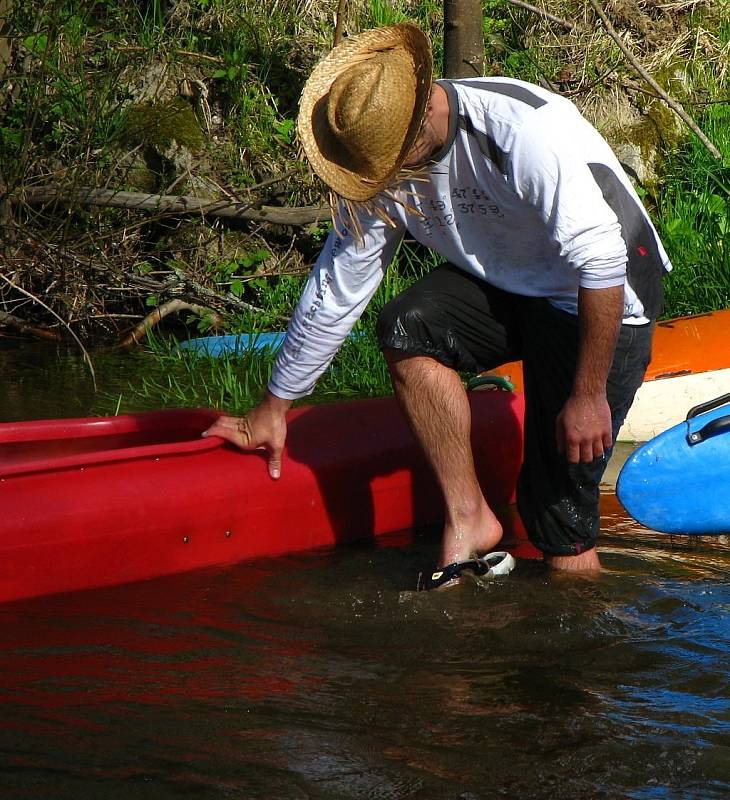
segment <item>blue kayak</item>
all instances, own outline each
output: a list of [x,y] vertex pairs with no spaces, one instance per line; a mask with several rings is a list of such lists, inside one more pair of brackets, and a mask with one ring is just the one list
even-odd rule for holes
[[237,355],[249,351],[278,350],[285,337],[285,331],[267,332],[213,336],[190,339],[180,342],[177,347],[180,350],[187,350],[202,356],[214,358],[224,355]]
[[730,533],[730,393],[689,410],[686,420],[660,434],[637,449],[625,463],[618,478],[616,494],[628,513],[644,526],[665,533],[698,535]]
[[[177,344],[177,349],[189,351],[204,357],[215,358],[226,355],[236,356],[251,351],[261,352],[267,350],[274,352],[278,350],[287,335],[284,331],[263,331],[254,333],[210,336],[185,340]],[[362,332],[351,332],[348,338],[357,339],[362,337]]]

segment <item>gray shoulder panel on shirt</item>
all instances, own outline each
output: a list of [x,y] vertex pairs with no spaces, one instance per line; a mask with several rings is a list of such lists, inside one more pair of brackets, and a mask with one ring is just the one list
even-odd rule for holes
[[476,129],[471,119],[465,116],[460,115],[458,121],[459,127],[465,131],[468,135],[473,136],[476,140],[483,156],[493,162],[502,175],[507,175],[507,164],[508,154],[500,148],[493,137],[483,132]]
[[466,80],[453,80],[452,83],[463,85],[473,89],[500,94],[522,102],[536,109],[546,105],[548,101],[534,93],[524,86],[510,83],[505,83],[497,81],[489,81],[464,79]]

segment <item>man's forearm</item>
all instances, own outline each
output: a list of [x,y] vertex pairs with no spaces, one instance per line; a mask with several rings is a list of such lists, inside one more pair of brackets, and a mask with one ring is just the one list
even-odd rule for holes
[[579,341],[579,350],[573,389],[573,394],[577,396],[595,396],[601,394],[605,395],[607,378],[611,367],[623,313],[624,297],[624,286],[617,286],[604,289],[580,289],[578,297]]

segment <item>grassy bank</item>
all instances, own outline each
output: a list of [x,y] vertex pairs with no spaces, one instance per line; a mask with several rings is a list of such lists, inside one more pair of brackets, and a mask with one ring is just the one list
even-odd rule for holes
[[[266,384],[275,355],[270,349],[252,350],[216,358],[202,357],[176,347],[176,342],[168,338],[153,337],[148,346],[160,369],[159,377],[143,379],[139,385],[131,386],[128,396],[122,398],[123,404],[133,405],[141,400],[145,405],[157,397],[162,405],[177,406],[207,406],[227,409],[233,412],[244,412],[259,400]],[[388,370],[379,348],[375,329],[378,313],[385,304],[439,262],[435,256],[405,244],[399,250],[376,294],[354,330],[354,336],[346,340],[330,367],[317,384],[314,393],[306,402],[325,402],[345,398],[382,396],[391,392]],[[263,330],[250,319],[248,325],[241,325],[242,331],[255,333]],[[116,409],[120,399],[109,398],[108,406],[114,401]]]
[[697,313],[730,306],[730,104],[708,104],[700,118],[706,131],[724,155],[724,163],[716,160],[695,140],[690,140],[668,159],[665,183],[658,200],[656,217],[659,230],[675,267],[665,281],[666,309],[668,317]]

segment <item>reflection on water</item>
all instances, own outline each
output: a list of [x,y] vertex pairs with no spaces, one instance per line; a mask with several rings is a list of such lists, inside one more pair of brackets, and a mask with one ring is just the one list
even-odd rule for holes
[[537,563],[523,562],[508,580],[427,595],[402,590],[436,555],[435,541],[408,541],[397,547],[366,547],[317,552],[110,589],[0,607],[1,784],[3,797],[44,797],[363,798],[725,798],[730,796],[729,587],[730,548],[722,543],[673,548],[668,538],[635,531],[615,513],[608,514],[603,546],[606,574],[597,582],[551,579]]
[[[0,799],[64,800],[68,798],[264,798],[268,800],[457,799],[574,800],[633,798],[644,800],[711,800],[730,797],[730,585],[730,546],[722,540],[674,540],[638,529],[606,497],[601,544],[606,571],[598,582],[550,577],[537,562],[522,562],[507,580],[426,595],[405,590],[438,554],[435,540],[394,539],[386,545],[321,551],[96,591],[0,606]],[[15,405],[2,407],[14,419],[75,413],[74,402],[85,403],[83,368],[15,360],[11,388]]]
[[[80,350],[76,348],[35,342],[18,343],[0,339],[0,422],[33,419],[113,414],[120,394],[129,399],[129,382],[137,383],[141,375],[158,370],[152,358],[140,351],[129,353],[111,352],[96,352],[91,355],[98,391],[94,391],[94,382]],[[123,410],[145,410],[136,397],[134,409],[125,406]]]

